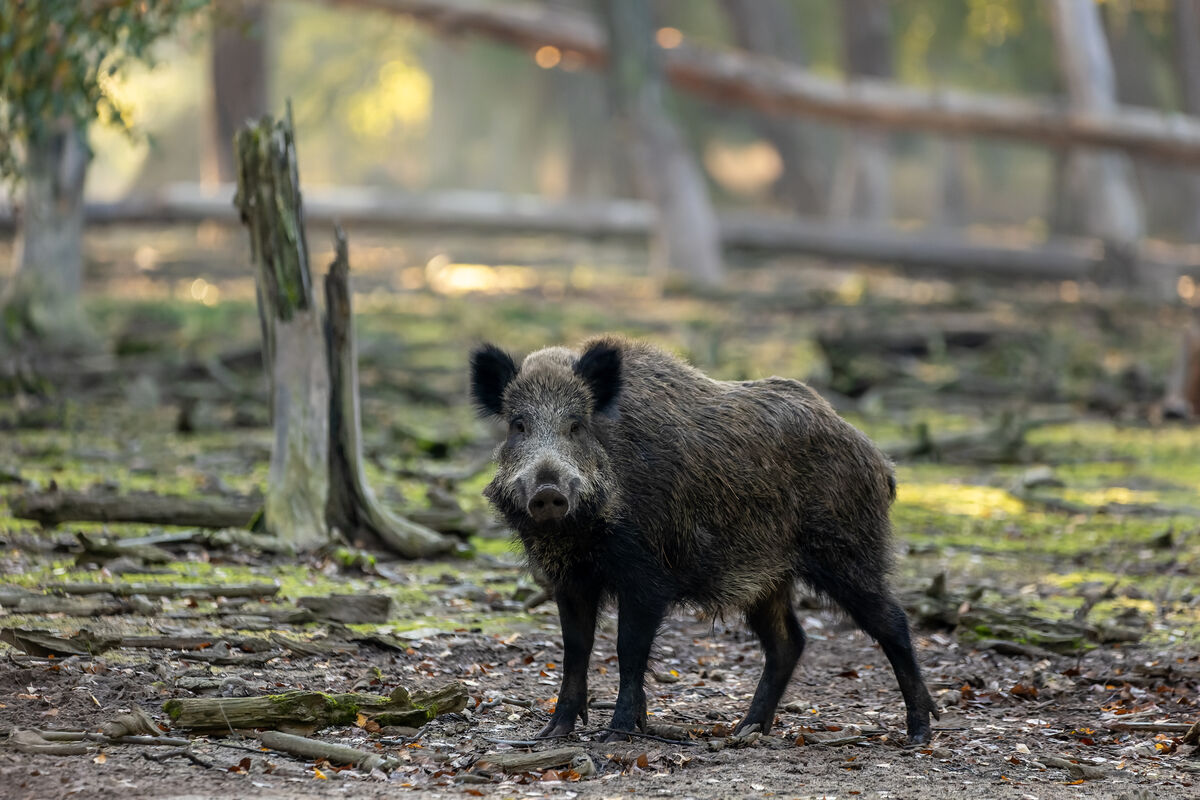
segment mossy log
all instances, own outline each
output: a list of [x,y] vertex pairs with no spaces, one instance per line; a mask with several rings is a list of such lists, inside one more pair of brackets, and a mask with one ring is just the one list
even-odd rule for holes
[[272,695],[244,698],[185,698],[169,700],[163,707],[174,727],[197,731],[220,731],[261,728],[311,732],[328,726],[355,724],[360,714],[384,726],[391,725],[418,727],[442,714],[457,712],[465,708],[468,696],[464,684],[454,682],[431,692],[420,691],[412,693],[400,686],[388,696],[354,693],[338,694],[298,690]]
[[27,492],[10,497],[8,501],[13,517],[33,520],[45,527],[52,527],[61,523],[74,521],[127,522],[209,528],[246,527],[262,504],[256,500],[239,498],[219,499],[165,496],[153,493],[107,494],[73,491],[51,490],[36,492]]

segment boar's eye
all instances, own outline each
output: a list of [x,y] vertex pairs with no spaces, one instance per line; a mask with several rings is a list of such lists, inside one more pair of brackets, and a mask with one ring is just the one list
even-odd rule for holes
[[516,418],[510,422],[510,430],[514,433],[524,435],[526,432],[526,428],[525,421],[521,418]]
[[581,424],[579,420],[572,420],[569,430],[572,435],[578,434],[581,430]]

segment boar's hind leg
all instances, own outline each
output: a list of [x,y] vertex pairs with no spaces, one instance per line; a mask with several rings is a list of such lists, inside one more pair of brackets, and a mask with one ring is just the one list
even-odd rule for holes
[[739,733],[756,723],[764,735],[770,729],[778,703],[784,692],[804,648],[806,637],[791,608],[791,586],[784,585],[746,611],[747,622],[761,641],[765,657],[764,669],[752,701],[745,717],[734,732]]
[[915,656],[906,615],[881,580],[871,581],[870,585],[862,585],[864,575],[871,574],[866,570],[861,571],[841,570],[835,575],[827,574],[808,579],[811,585],[829,596],[848,613],[859,627],[878,642],[892,666],[906,705],[907,731],[909,743],[923,743],[929,740],[931,733],[930,714],[936,712],[936,707],[926,688]]
[[630,593],[618,596],[618,632],[619,692],[609,732],[602,741],[617,741],[627,738],[619,732],[645,727],[647,706],[644,688],[644,679],[652,645],[669,603],[663,598]]
[[556,588],[555,594],[559,611],[564,647],[562,680],[555,711],[547,725],[537,734],[538,738],[561,736],[572,733],[577,716],[587,722],[587,669],[593,645],[600,595],[598,587],[587,585]]

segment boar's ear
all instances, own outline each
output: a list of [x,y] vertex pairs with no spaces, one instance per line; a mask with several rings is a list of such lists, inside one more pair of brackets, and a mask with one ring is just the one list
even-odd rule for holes
[[504,390],[517,373],[517,368],[511,356],[496,346],[489,344],[485,344],[472,351],[470,364],[471,370],[471,395],[480,413],[484,416],[501,414]]
[[610,410],[622,387],[621,368],[621,354],[618,348],[608,343],[600,342],[593,345],[581,356],[574,369],[575,373],[587,382],[592,393],[594,401],[593,413],[604,414]]

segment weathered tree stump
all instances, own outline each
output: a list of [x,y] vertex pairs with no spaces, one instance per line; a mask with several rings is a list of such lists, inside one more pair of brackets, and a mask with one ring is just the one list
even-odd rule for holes
[[238,189],[234,200],[250,233],[252,259],[256,268],[257,301],[264,344],[264,360],[270,388],[270,406],[275,433],[265,505],[266,524],[275,535],[300,550],[312,550],[331,542],[324,515],[327,492],[328,404],[329,380],[325,360],[313,357],[322,346],[320,315],[313,296],[290,108],[286,118],[277,122],[267,117],[240,130],[235,138]]
[[410,520],[392,513],[380,505],[366,481],[363,466],[356,346],[353,328],[347,239],[339,225],[335,229],[335,258],[325,278],[326,313],[324,330],[329,373],[332,387],[329,399],[329,491],[326,503],[326,521],[357,546],[382,548],[409,558],[425,557],[448,552],[454,545],[453,540]]
[[270,383],[272,421],[275,433],[264,513],[266,526],[279,540],[302,552],[330,544],[336,532],[354,544],[385,549],[407,558],[426,557],[451,551],[455,541],[382,508],[367,485],[363,472],[356,357],[352,326],[346,239],[339,227],[336,239],[337,257],[326,280],[327,317],[323,320],[314,300],[296,158],[290,107],[287,117],[277,122],[266,116],[237,134],[238,186],[235,202],[250,233],[252,256],[257,272],[257,289],[265,368]]

